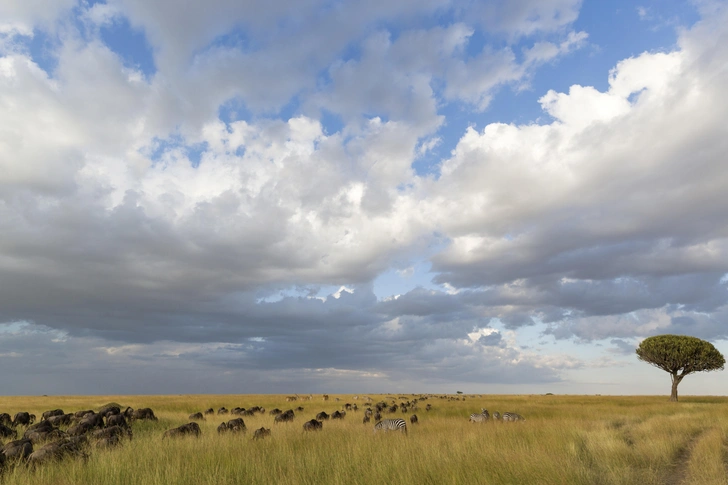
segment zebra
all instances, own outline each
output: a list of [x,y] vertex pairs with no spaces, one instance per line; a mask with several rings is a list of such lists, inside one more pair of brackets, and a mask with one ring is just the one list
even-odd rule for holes
[[374,428],[374,432],[377,432],[378,430],[389,431],[403,431],[406,435],[407,431],[406,422],[402,419],[385,419],[375,424]]
[[502,420],[505,421],[525,421],[525,418],[517,413],[505,412],[502,416]]
[[495,411],[492,415],[494,420],[500,420],[501,418],[501,416],[499,412]]
[[469,421],[472,422],[481,422],[479,423],[485,422],[490,418],[490,414],[489,413],[486,409],[482,408],[480,413],[474,413],[470,415],[470,417]]

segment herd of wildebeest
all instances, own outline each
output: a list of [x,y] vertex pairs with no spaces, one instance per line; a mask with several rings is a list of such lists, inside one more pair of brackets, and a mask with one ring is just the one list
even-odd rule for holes
[[[127,406],[124,410],[118,403],[110,403],[96,411],[89,409],[66,414],[61,408],[44,412],[37,423],[36,416],[27,412],[18,412],[12,417],[7,413],[0,413],[0,471],[9,466],[24,464],[32,466],[69,457],[87,458],[90,450],[96,448],[117,446],[124,440],[131,440],[133,423],[140,421],[157,421],[154,411],[149,408],[133,409]],[[422,408],[422,403],[433,395],[421,395],[413,398],[401,397],[399,402],[395,399],[374,403],[370,397],[364,397],[362,422],[366,424],[375,421],[374,430],[394,430],[407,432],[405,421],[401,419],[382,419],[383,415],[397,413],[410,414],[409,419],[411,425],[419,424],[419,417],[413,412],[422,409],[427,412],[433,408],[428,402]],[[211,408],[190,414],[188,423],[166,431],[162,435],[162,439],[166,439],[190,435],[198,437],[201,433],[201,427],[194,421],[204,421],[210,416],[234,415],[238,416],[220,424],[217,429],[218,433],[243,433],[247,431],[243,416],[265,415],[266,410],[258,405],[248,408],[236,407],[230,410],[224,407],[215,410]],[[316,431],[323,429],[323,422],[329,420],[343,420],[348,412],[357,411],[361,408],[355,403],[344,403],[340,409],[329,414],[323,411],[316,414],[314,418],[303,423],[303,431]],[[304,409],[301,405],[294,409],[282,410],[277,408],[270,410],[267,414],[273,417],[273,424],[292,422]],[[253,431],[253,439],[258,440],[271,435],[271,428],[262,427]],[[482,422],[490,418],[487,410],[482,409],[480,413],[469,416],[471,422]],[[522,416],[514,413],[504,413],[502,420],[507,421],[523,420]],[[289,396],[286,401],[297,401],[298,396]],[[444,399],[460,399],[452,396],[435,396]],[[18,437],[19,430],[23,430],[23,437]],[[11,442],[3,443],[4,438],[10,438]],[[501,415],[494,413],[493,418],[498,419]],[[324,401],[328,400],[328,395],[323,395]]]

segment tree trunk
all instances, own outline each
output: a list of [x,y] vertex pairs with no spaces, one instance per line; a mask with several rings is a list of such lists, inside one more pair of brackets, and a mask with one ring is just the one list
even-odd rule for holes
[[683,377],[676,374],[671,374],[672,386],[670,401],[673,402],[677,402],[678,400],[678,385],[681,381]]

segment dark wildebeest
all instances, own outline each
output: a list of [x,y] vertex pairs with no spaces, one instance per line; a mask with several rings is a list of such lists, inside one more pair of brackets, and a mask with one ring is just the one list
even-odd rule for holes
[[94,414],[94,411],[92,410],[82,410],[74,413],[74,417],[77,418],[82,418],[88,414]]
[[70,436],[79,436],[83,435],[95,427],[86,422],[85,422],[69,427],[66,433]]
[[106,426],[109,427],[119,426],[123,428],[127,428],[128,426],[127,420],[123,414],[115,414],[107,416],[106,421]]
[[192,422],[173,429],[167,430],[163,435],[163,439],[167,438],[171,438],[189,435],[199,436],[201,433],[201,429],[197,423]]
[[12,427],[16,427],[19,425],[27,426],[32,425],[35,421],[35,415],[27,412],[20,412],[15,415],[12,423]]
[[3,413],[1,414],[0,415],[0,424],[7,426],[11,426],[12,424],[12,420],[11,416],[7,413]]
[[304,407],[300,406],[296,408],[296,411],[300,411],[298,412],[304,411]]
[[99,414],[103,416],[105,418],[109,416],[110,415],[116,415],[121,414],[121,411],[120,407],[114,404],[109,404],[103,407],[102,407],[98,413]]
[[212,408],[208,408],[204,413],[205,415],[214,414],[214,409]]
[[345,417],[346,413],[345,411],[336,411],[331,415],[331,419],[342,419]]
[[66,426],[70,425],[72,420],[73,416],[72,414],[63,414],[61,415],[49,416],[46,420],[54,426]]
[[278,408],[275,408],[271,410],[270,409],[269,414],[274,416],[277,415],[281,414],[283,411]]
[[134,411],[132,417],[133,420],[147,420],[158,421],[152,409],[148,408],[142,408]]
[[366,424],[370,422],[371,418],[369,415],[365,415],[363,418],[363,424]]
[[1,452],[7,459],[12,460],[26,459],[33,451],[33,445],[30,439],[22,439],[18,440],[12,441],[3,446]]
[[262,428],[255,430],[254,434],[253,439],[261,439],[271,435],[271,430],[264,427],[260,427]]
[[31,453],[28,458],[30,464],[32,465],[61,459],[67,456],[85,456],[83,449],[85,442],[84,438],[77,437],[75,438],[65,438],[45,445]]
[[321,430],[323,426],[321,422],[315,419],[311,419],[313,420],[308,421],[303,424],[303,430],[306,431],[310,431]]
[[54,416],[58,416],[63,415],[65,414],[63,410],[61,409],[54,409],[56,410],[51,410],[43,412],[42,414],[41,421],[46,420],[51,417]]
[[121,413],[127,420],[131,420],[133,416],[134,410],[133,408],[129,407],[128,407]]
[[203,420],[205,419],[202,413],[200,412],[195,412],[197,413],[190,414],[188,418],[190,420]]
[[237,407],[236,407],[231,410],[231,414],[236,415],[241,415],[245,410],[245,408]]
[[104,417],[100,414],[94,413],[92,414],[88,414],[83,417],[79,422],[79,424],[84,424],[88,425],[92,428],[104,428]]
[[224,414],[228,414],[229,411],[224,407],[222,407],[218,409],[217,414],[220,415]]
[[295,416],[293,410],[288,410],[278,415],[277,415],[274,420],[275,423],[286,422],[290,422],[294,420]]
[[89,435],[89,439],[98,447],[109,447],[117,445],[124,438],[131,440],[133,435],[131,429],[127,427],[122,427],[117,425],[94,431]]
[[14,438],[17,437],[17,432],[13,429],[3,424],[0,424],[0,437],[4,437],[6,438],[10,437]]
[[328,420],[330,417],[326,412],[322,411],[316,415],[316,420],[322,421],[324,420]]
[[418,424],[418,418],[416,414],[413,414],[410,418],[411,425],[412,424]]
[[247,428],[242,418],[237,418],[231,420],[227,422],[223,422],[218,428],[218,433],[233,432],[245,432]]

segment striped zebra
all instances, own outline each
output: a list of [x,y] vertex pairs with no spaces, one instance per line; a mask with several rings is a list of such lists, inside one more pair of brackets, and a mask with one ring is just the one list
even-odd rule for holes
[[505,412],[502,416],[502,420],[506,422],[511,421],[525,421],[525,418],[517,413]]
[[474,413],[470,415],[470,417],[469,421],[472,422],[478,422],[480,423],[485,422],[490,418],[490,414],[489,413],[486,409],[482,408],[480,413]]
[[495,411],[492,416],[493,416],[494,420],[500,420],[501,418],[501,416],[499,412]]
[[402,419],[385,419],[375,424],[374,428],[374,432],[377,432],[378,430],[389,431],[403,431],[406,435],[407,431],[406,422]]

